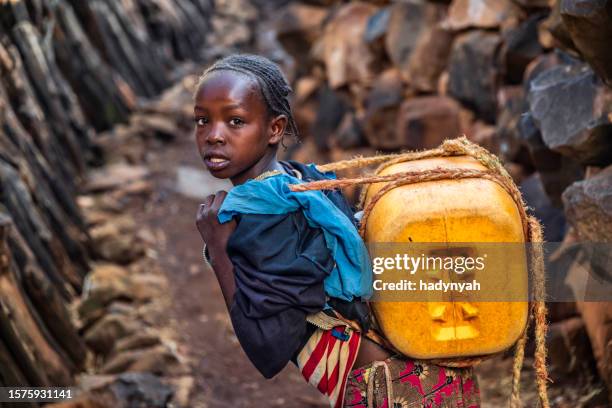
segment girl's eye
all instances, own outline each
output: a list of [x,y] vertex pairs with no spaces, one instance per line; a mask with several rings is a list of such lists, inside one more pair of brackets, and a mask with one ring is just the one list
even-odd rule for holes
[[203,126],[208,123],[208,119],[207,118],[203,118],[199,117],[201,118],[196,118],[195,121],[197,126]]
[[240,126],[244,124],[244,121],[242,119],[238,118],[232,118],[229,123],[233,126]]

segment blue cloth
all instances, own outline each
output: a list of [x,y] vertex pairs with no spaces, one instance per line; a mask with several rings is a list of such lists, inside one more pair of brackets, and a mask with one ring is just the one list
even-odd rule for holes
[[[260,180],[251,180],[230,190],[219,211],[218,218],[221,223],[229,222],[236,214],[258,214],[279,215],[301,210],[310,226],[323,230],[326,245],[335,260],[336,265],[324,282],[325,291],[328,296],[350,301],[357,297],[368,299],[372,293],[370,261],[365,245],[351,220],[341,211],[320,191],[293,192],[289,189],[288,184],[299,184],[303,181],[287,174],[279,174]],[[324,173],[325,178],[334,179],[333,173]],[[312,163],[309,168],[318,172]]]

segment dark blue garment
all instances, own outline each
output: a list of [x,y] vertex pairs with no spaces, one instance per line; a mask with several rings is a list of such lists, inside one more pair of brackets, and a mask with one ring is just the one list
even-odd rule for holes
[[[324,309],[327,300],[323,281],[334,269],[334,260],[326,244],[323,232],[320,228],[311,227],[301,210],[279,215],[241,214],[235,216],[238,225],[228,241],[227,251],[234,268],[236,291],[231,307],[230,314],[235,333],[243,349],[253,364],[267,379],[279,373],[302,347],[312,330],[306,320],[307,315]],[[326,195],[353,223],[353,213],[340,191],[326,191]],[[293,168],[301,172],[304,181],[321,179],[320,175],[308,167],[295,162],[282,163],[288,169]],[[367,316],[346,316],[359,320],[366,320]]]
[[[367,250],[355,227],[352,219],[348,217],[321,191],[292,192],[288,186],[303,183],[303,181],[292,175],[281,173],[259,180],[250,180],[232,189],[225,198],[218,213],[218,218],[221,223],[226,222],[240,214],[280,215],[298,211],[302,213],[311,227],[320,228],[323,232],[326,245],[335,261],[335,266],[324,282],[326,295],[349,301],[358,298],[368,298],[372,293],[371,266]],[[320,173],[313,164],[307,167],[313,174],[317,174],[323,179],[335,179],[334,173]]]

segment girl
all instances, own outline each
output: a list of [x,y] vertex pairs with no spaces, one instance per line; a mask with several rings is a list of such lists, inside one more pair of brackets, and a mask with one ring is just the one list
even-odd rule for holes
[[396,356],[369,338],[377,339],[370,330],[369,310],[363,301],[371,293],[370,266],[366,249],[358,234],[350,206],[339,191],[292,193],[286,185],[335,177],[318,171],[313,165],[279,161],[276,157],[278,146],[286,134],[298,137],[298,131],[289,106],[290,87],[277,66],[265,58],[252,55],[232,55],[214,63],[201,77],[195,96],[196,144],[205,165],[214,177],[230,179],[235,187],[228,193],[222,191],[208,197],[198,209],[196,224],[205,244],[205,256],[214,270],[223,294],[237,338],[252,363],[267,378],[274,377],[290,360],[296,364],[306,379],[328,397],[331,406],[396,407],[420,406],[469,407],[478,406],[478,391],[470,369],[452,370]]

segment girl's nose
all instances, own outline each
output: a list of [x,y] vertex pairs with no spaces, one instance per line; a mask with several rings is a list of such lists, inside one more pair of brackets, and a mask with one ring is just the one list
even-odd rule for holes
[[225,142],[225,137],[223,133],[222,125],[218,124],[213,126],[207,137],[207,142],[210,144],[224,144]]

